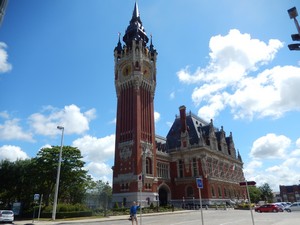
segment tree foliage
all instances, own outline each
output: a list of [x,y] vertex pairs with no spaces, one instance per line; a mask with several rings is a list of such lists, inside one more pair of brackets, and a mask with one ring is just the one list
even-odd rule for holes
[[109,207],[110,207],[112,199],[112,189],[106,181],[106,183],[101,180],[94,182],[93,183],[90,187],[90,188],[87,192],[87,197],[88,205],[90,205],[90,207],[105,209]]
[[248,187],[249,191],[250,198],[252,203],[258,203],[261,199],[261,190],[255,186],[250,186]]
[[259,188],[261,192],[261,200],[267,201],[268,202],[273,202],[273,200],[274,196],[271,188],[270,187],[268,183],[264,183],[263,185],[259,187]]
[[[43,195],[43,202],[47,205],[53,204],[54,193],[56,180],[59,156],[60,146],[53,146],[48,148],[44,148],[40,150],[35,158],[24,160],[18,160],[14,162],[10,162],[6,160],[0,162],[0,179],[1,183],[0,188],[0,202],[2,202],[3,207],[11,207],[12,202],[22,202],[24,208],[30,208],[33,201],[34,194],[38,194]],[[64,146],[62,150],[62,154],[61,169],[59,187],[58,202],[70,203],[72,204],[84,202],[86,191],[91,185],[91,178],[84,169],[84,164],[79,148],[68,146]]]
[[268,183],[265,183],[261,186],[257,187],[253,186],[249,186],[249,191],[251,202],[256,203],[258,203],[260,201],[273,202],[273,194],[272,190],[269,185]]

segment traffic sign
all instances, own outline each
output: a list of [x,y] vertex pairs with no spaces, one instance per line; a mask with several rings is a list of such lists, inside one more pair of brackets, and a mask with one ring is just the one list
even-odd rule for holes
[[203,186],[203,182],[202,178],[196,178],[197,187],[200,189],[201,188],[202,190]]
[[239,183],[241,187],[242,186],[247,186],[245,185],[250,186],[255,186],[256,184],[256,182],[254,181],[244,181],[246,182],[241,182]]
[[34,201],[38,201],[39,200],[40,196],[39,194],[34,194]]

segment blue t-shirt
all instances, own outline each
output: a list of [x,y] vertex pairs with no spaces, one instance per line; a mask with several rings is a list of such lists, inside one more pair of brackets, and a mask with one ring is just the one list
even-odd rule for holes
[[136,211],[141,207],[137,205],[132,205],[130,209],[130,215],[134,215],[138,212]]

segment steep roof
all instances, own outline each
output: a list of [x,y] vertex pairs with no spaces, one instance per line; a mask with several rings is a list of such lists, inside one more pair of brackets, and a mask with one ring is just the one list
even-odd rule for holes
[[123,35],[123,40],[129,48],[130,47],[132,46],[132,42],[133,40],[138,41],[142,41],[143,46],[146,46],[149,40],[149,39],[143,26],[141,21],[137,2],[135,2],[135,4],[131,20],[130,19],[130,23],[126,30],[124,37]]
[[[205,121],[199,117],[191,113],[189,113],[186,117],[186,123],[190,141],[190,145],[197,144],[198,144],[200,136],[201,135],[209,134],[209,123]],[[173,149],[180,148],[181,144],[180,140],[181,136],[181,122],[180,117],[176,116],[175,120],[172,126],[167,135],[167,143],[168,149]]]

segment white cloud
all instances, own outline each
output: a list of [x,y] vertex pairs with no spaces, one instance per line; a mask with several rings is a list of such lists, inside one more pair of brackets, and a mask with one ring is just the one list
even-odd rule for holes
[[106,162],[109,160],[113,160],[114,156],[115,142],[115,136],[114,134],[102,138],[98,138],[87,135],[74,141],[73,141],[72,145],[79,148],[80,149],[84,158],[86,162],[101,163]]
[[159,121],[160,119],[160,113],[156,112],[154,112],[154,117],[155,123]]
[[37,134],[46,135],[55,135],[60,131],[56,130],[58,125],[63,126],[66,134],[81,134],[89,130],[89,122],[95,118],[96,109],[91,109],[87,111],[82,113],[79,107],[73,104],[72,105],[66,106],[61,110],[56,109],[50,106],[45,107],[42,113],[38,113],[32,114],[29,118],[30,123],[33,128]]
[[300,148],[300,139],[299,137],[296,141],[296,144],[297,148]]
[[13,162],[14,161],[18,160],[18,159],[22,160],[30,158],[28,156],[20,147],[16,146],[9,145],[5,145],[0,147],[0,160],[8,160]]
[[6,44],[2,42],[0,42],[0,73],[4,73],[10,71],[12,69],[12,65],[8,63],[7,58],[8,60],[8,55],[5,49],[7,48]]
[[171,100],[175,98],[175,92],[174,91],[170,93],[169,97]]
[[[34,141],[32,133],[23,131],[22,127],[19,124],[20,119],[10,119],[12,120],[7,120],[2,124],[0,124],[0,140],[22,140],[32,142]],[[9,118],[8,113],[5,117],[5,118]]]
[[193,73],[189,71],[189,67],[184,68],[177,73],[179,80],[183,83],[195,85],[192,95],[192,99],[195,105],[199,107],[198,115],[205,119],[210,119],[218,116],[220,112],[226,108],[229,108],[235,119],[252,119],[255,117],[261,118],[265,117],[278,118],[290,111],[300,111],[300,100],[298,97],[298,88],[300,85],[300,68],[292,66],[277,66],[272,68],[259,71],[262,66],[267,64],[273,60],[279,49],[283,47],[283,43],[278,40],[272,39],[266,43],[257,39],[253,39],[249,34],[242,34],[237,30],[230,30],[228,34],[224,36],[219,35],[212,37],[210,41],[210,63],[204,68],[199,68]]
[[92,178],[96,180],[101,180],[105,182],[108,181],[111,183],[112,174],[112,170],[110,164],[114,160],[115,140],[115,136],[114,134],[102,138],[98,138],[87,135],[81,138],[75,140],[72,144],[73,146],[78,148],[81,152],[85,162],[87,163],[85,167],[89,172],[87,173],[91,174]]
[[297,149],[293,151],[292,150],[291,155],[293,157],[299,157],[300,159],[300,149]]
[[265,136],[261,137],[254,141],[250,152],[250,156],[256,159],[279,159],[286,158],[287,149],[290,147],[291,141],[290,139],[283,135],[278,135],[271,133]]
[[7,111],[3,111],[1,112],[0,113],[0,117],[5,119],[9,119],[9,115]]
[[111,183],[112,183],[112,170],[110,166],[108,164],[104,163],[99,163],[91,162],[86,165],[86,168],[89,172],[94,180],[101,180],[104,182],[110,181],[108,182]]
[[262,162],[257,160],[254,160],[252,161],[246,165],[246,166],[244,170],[245,177],[247,177],[252,176],[255,172],[256,171],[260,168],[262,167]]
[[245,168],[244,172],[246,179],[256,181],[258,187],[266,183],[268,183],[273,191],[279,191],[279,185],[290,185],[297,184],[299,179],[299,173],[298,173],[300,166],[299,159],[293,158],[295,159],[288,159],[278,164],[271,165],[266,167],[263,166],[263,161],[259,161],[255,160],[250,162]]

